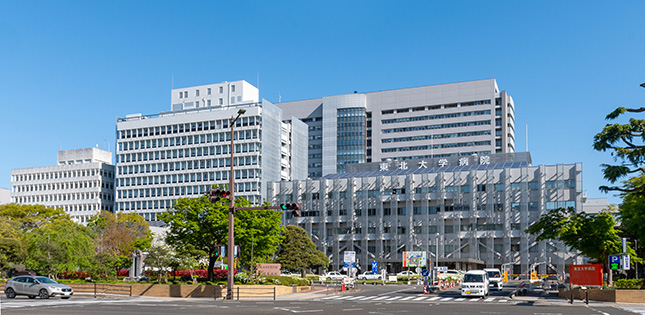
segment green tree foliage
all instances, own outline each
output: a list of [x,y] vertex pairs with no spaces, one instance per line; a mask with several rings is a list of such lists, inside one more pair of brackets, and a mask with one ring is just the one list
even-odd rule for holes
[[19,264],[23,263],[26,256],[25,250],[21,241],[15,238],[0,238],[0,270],[12,268],[12,264]]
[[170,247],[164,244],[154,244],[148,249],[148,253],[145,259],[145,264],[149,267],[153,268],[153,274],[157,276],[157,281],[160,282],[163,280],[167,281],[167,269],[171,266],[173,257],[171,252]]
[[[617,181],[633,174],[637,176],[645,175],[645,168],[643,167],[645,163],[645,120],[641,119],[630,118],[627,123],[622,123],[607,124],[602,131],[594,136],[593,148],[598,151],[611,151],[611,155],[621,163],[616,165],[601,164],[605,178],[613,184]],[[638,186],[600,186],[599,190],[606,191],[637,192],[645,195],[645,183]],[[619,107],[611,113],[606,116],[606,120],[612,120],[617,118],[627,112],[634,113],[640,113],[645,111],[645,107],[637,108],[631,108]]]
[[[619,208],[619,212],[618,216],[620,220],[622,229],[626,235],[633,239],[637,239],[640,244],[645,244],[645,195],[638,193],[622,193],[623,202]],[[630,179],[625,185],[629,188],[633,188],[645,185],[645,176],[641,176]]]
[[283,238],[282,234],[283,230],[281,223],[281,213],[273,210],[243,210],[235,212],[235,243],[240,245],[241,251],[239,257],[242,264],[249,265],[265,262],[277,251],[279,245]]
[[150,247],[152,240],[152,233],[149,229],[149,224],[139,215],[135,213],[121,213],[115,214],[106,211],[102,211],[97,215],[91,218],[87,225],[95,234],[94,243],[96,250],[95,263],[91,271],[96,275],[103,274],[110,274],[114,277],[119,269],[128,268],[131,264],[132,253],[136,249],[144,250]]
[[92,237],[89,229],[66,218],[56,218],[51,223],[43,225],[39,227],[27,236],[27,251],[26,266],[40,274],[45,274],[55,278],[60,273],[64,271],[69,271],[86,268],[90,266],[92,257],[94,253]]
[[166,242],[175,248],[185,247],[191,244],[196,249],[205,252],[209,261],[208,274],[208,279],[213,282],[214,276],[212,271],[216,260],[218,251],[220,246],[226,243],[228,236],[228,203],[225,199],[214,204],[210,202],[207,196],[203,196],[199,198],[179,198],[176,202],[173,208],[159,215],[159,218],[167,224],[169,228],[166,235]]
[[[12,231],[5,229],[18,229],[23,232],[30,232],[57,218],[68,217],[62,209],[58,209],[48,208],[42,205],[22,205],[11,203],[12,204],[0,205],[0,222],[4,222],[0,228],[0,232],[8,233]],[[14,234],[19,232],[14,230]]]
[[300,271],[304,278],[306,268],[328,268],[329,260],[327,256],[316,248],[316,246],[310,238],[305,230],[296,226],[290,225],[285,228],[283,243],[280,246],[277,257],[275,261],[281,264],[283,268],[295,271]]
[[[529,227],[526,232],[537,236],[537,240],[559,240],[569,247],[578,250],[584,255],[594,259],[599,262],[607,263],[607,256],[611,254],[618,254],[622,252],[621,238],[619,236],[620,231],[615,228],[617,223],[611,213],[604,211],[598,214],[594,215],[583,212],[576,213],[574,208],[565,209],[559,208],[551,210],[547,213],[541,216],[540,220]],[[634,256],[634,251],[628,246],[628,252]]]

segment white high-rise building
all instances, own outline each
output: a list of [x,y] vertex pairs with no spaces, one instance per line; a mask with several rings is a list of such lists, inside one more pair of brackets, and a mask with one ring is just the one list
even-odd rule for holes
[[70,215],[72,219],[80,223],[86,223],[88,219],[102,210],[113,211],[114,207],[114,187],[115,169],[112,163],[111,153],[97,148],[82,149],[58,151],[58,164],[53,166],[13,169],[11,175],[12,186],[11,191],[11,201],[20,204],[40,204],[52,208],[61,208]]
[[244,81],[234,81],[172,90],[171,111],[150,115],[136,114],[117,119],[116,211],[134,211],[143,215],[146,220],[156,221],[158,214],[171,207],[176,199],[182,197],[195,197],[202,195],[214,185],[228,186],[230,163],[230,119],[237,116],[239,109],[246,110],[236,122],[234,139],[235,195],[245,197],[255,204],[260,204],[266,194],[266,181],[306,179],[306,154],[307,125],[294,117],[287,117],[290,123],[283,123],[282,110],[265,100],[260,102],[258,89]]
[[308,178],[319,178],[325,175],[345,172],[350,164],[396,160],[451,157],[515,152],[514,111],[514,100],[504,91],[500,90],[495,79],[481,80],[363,93],[329,96],[313,99],[276,103],[288,117],[295,116],[308,125]]

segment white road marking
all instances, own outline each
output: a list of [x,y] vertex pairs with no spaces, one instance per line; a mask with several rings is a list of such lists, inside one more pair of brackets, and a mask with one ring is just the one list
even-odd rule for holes
[[379,297],[374,299],[373,301],[376,301],[386,299],[390,297],[388,296],[381,296]]
[[394,296],[396,297],[392,297],[384,300],[388,301],[397,300],[401,298],[400,296]]
[[423,297],[418,297],[412,300],[414,301],[418,301],[426,299],[426,297],[422,296]]
[[507,302],[507,300],[506,299],[502,299],[497,302],[503,303],[501,302]]
[[484,300],[486,302],[490,302],[494,300],[496,298],[488,298]]
[[446,297],[446,298],[441,299],[441,301],[450,301],[454,299],[455,298],[450,297]]
[[415,298],[413,297],[415,296],[411,296],[407,297],[404,298],[400,300],[402,301],[405,301],[411,299]]
[[467,299],[463,298],[459,298],[455,299],[455,301],[464,301]]
[[365,297],[358,300],[364,301],[374,299],[377,297],[375,296],[367,296],[369,297]]
[[433,297],[427,300],[432,301],[442,298],[438,296],[434,296],[436,297]]

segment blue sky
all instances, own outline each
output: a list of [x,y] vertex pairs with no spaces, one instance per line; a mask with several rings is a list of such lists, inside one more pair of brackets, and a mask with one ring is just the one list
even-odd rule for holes
[[644,106],[645,90],[638,85],[645,82],[645,31],[642,18],[645,7],[644,1],[238,1],[25,1],[1,0],[0,5],[0,171],[0,188],[10,188],[10,169],[55,165],[57,150],[95,147],[114,150],[116,118],[134,113],[153,114],[170,109],[170,88],[244,79],[260,88],[261,97],[273,102],[303,99],[347,93],[375,91],[489,78],[497,78],[500,89],[508,91],[516,103],[516,151],[526,150],[526,125],[534,165],[583,162],[583,187],[590,197],[606,197],[617,203],[619,199],[596,189],[605,183],[598,165],[612,162],[610,154],[592,151],[592,138],[605,124],[604,116],[618,106]]

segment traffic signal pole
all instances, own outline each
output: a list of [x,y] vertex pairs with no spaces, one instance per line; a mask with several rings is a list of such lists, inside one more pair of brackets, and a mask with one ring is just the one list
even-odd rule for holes
[[229,197],[228,230],[228,246],[227,261],[228,267],[227,292],[226,299],[231,300],[233,299],[234,269],[234,213],[235,209],[234,204],[234,193],[235,189],[234,184],[234,128],[236,120],[238,119],[243,112],[239,111],[236,118],[231,117],[230,150],[230,164],[229,185],[229,189],[231,193]]

